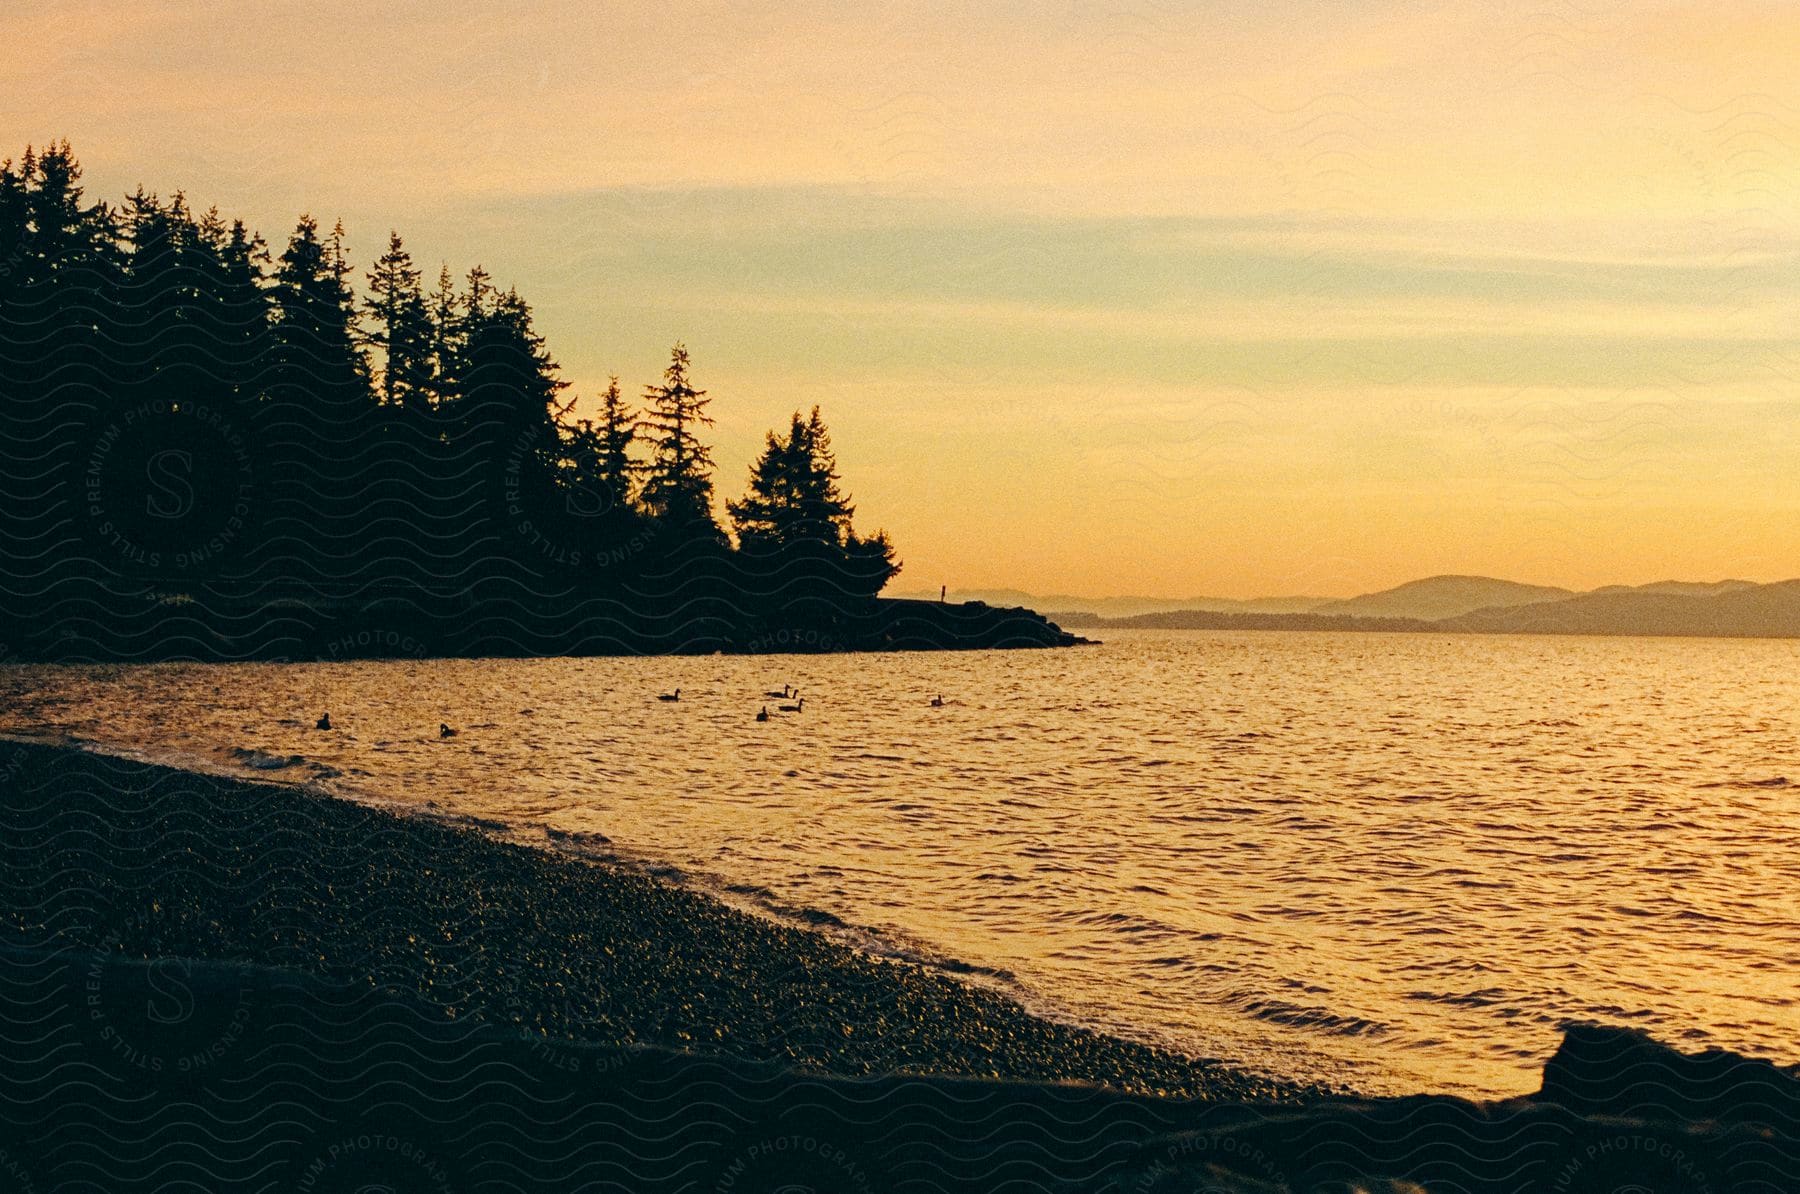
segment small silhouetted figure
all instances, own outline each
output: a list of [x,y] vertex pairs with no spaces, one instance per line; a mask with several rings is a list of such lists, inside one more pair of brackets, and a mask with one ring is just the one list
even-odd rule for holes
[[327,731],[333,729],[328,711],[316,721],[316,729],[322,731]]
[[933,697],[930,702],[931,707],[941,707],[945,704],[941,694]]
[[783,689],[778,692],[771,690],[765,692],[765,696],[770,697],[784,699],[790,699],[798,694],[790,690],[790,684],[784,683]]
[[804,703],[804,698],[800,698],[796,703],[789,705],[782,705],[778,707],[780,711],[797,713],[802,712]]
[[767,707],[765,706],[760,709],[754,718],[758,722],[767,722],[769,719],[769,713]]
[[457,735],[458,731],[450,727],[445,723],[440,723],[440,738],[449,738]]
[[658,701],[673,702],[680,700],[680,689],[678,688],[671,693],[658,694]]
[[945,603],[947,599],[947,585],[940,585],[940,603]]

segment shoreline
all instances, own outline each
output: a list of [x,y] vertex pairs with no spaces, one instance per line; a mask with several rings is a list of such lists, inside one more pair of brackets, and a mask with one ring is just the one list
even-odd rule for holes
[[1374,1098],[1273,1079],[1034,1017],[1008,998],[914,963],[877,959],[807,930],[778,925],[654,876],[291,785],[233,779],[44,743],[0,740],[0,1086],[0,1170],[19,1188],[162,1189],[174,1176],[211,1188],[627,1189],[719,1192],[793,1185],[858,1191],[1051,1188],[1071,1194],[1472,1192],[1781,1190],[1800,1177],[1800,1072],[1726,1053],[1683,1055],[1628,1029],[1570,1027],[1535,1096],[1484,1102],[1437,1094]]
[[412,591],[354,598],[314,594],[211,592],[194,585],[182,590],[96,581],[62,593],[55,604],[8,602],[0,622],[0,660],[51,663],[303,661],[403,658],[495,658],[1049,649],[1090,644],[1028,608],[876,597],[859,600],[808,598],[772,603],[740,595],[700,596],[659,613],[611,598],[515,595],[474,600]]
[[[133,957],[179,956],[270,966],[414,992],[455,1017],[509,1025],[551,1039],[728,1051],[735,1056],[842,1074],[921,1073],[1097,1084],[1129,1092],[1193,1098],[1291,1102],[1332,1093],[1034,1016],[1010,997],[925,964],[874,956],[807,929],[779,924],[643,870],[506,840],[428,813],[392,811],[294,784],[235,779],[56,745],[0,740],[9,834],[4,943],[25,947],[95,948],[133,927],[114,947]],[[55,877],[74,871],[91,876],[76,898],[56,890]]]
[[[1166,1044],[1103,1025],[1087,1024],[1054,1008],[1038,1005],[1010,972],[946,954],[921,941],[895,939],[880,930],[847,921],[821,908],[783,901],[773,892],[717,872],[692,870],[652,854],[633,850],[597,832],[567,832],[545,826],[538,832],[474,814],[445,811],[434,799],[421,804],[370,791],[330,786],[346,777],[322,764],[304,763],[311,774],[290,778],[285,766],[255,771],[258,762],[285,762],[257,751],[240,750],[172,756],[68,735],[0,729],[0,756],[10,746],[38,747],[208,778],[228,784],[267,788],[374,810],[401,820],[473,835],[482,841],[624,874],[678,890],[758,923],[806,934],[868,960],[917,969],[1002,998],[1031,1019],[1188,1058],[1179,1044]],[[1307,1082],[1223,1060],[1206,1061],[1257,1079],[1310,1089]],[[1321,1083],[1317,1087],[1348,1094],[1350,1086]]]

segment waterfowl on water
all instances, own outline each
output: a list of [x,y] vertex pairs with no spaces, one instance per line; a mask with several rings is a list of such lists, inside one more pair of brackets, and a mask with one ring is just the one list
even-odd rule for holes
[[316,721],[316,730],[327,731],[333,728],[328,710]]
[[930,702],[931,707],[941,707],[945,704],[941,694],[933,697]]
[[445,723],[440,723],[440,738],[449,738],[457,735],[459,731],[450,727]]
[[793,712],[797,713],[803,711],[804,698],[802,698],[790,705],[782,705],[777,708],[784,712]]
[[790,699],[798,696],[798,691],[790,691],[790,685],[784,683],[782,691],[766,691],[765,696],[773,698],[786,699]]
[[763,706],[755,716],[756,722],[767,722],[769,719],[769,712],[766,706]]
[[678,688],[671,693],[658,694],[658,700],[665,702],[675,702],[680,700],[680,689]]

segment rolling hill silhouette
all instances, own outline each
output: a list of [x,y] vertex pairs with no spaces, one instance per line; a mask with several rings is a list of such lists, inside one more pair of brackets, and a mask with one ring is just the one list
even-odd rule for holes
[[1800,637],[1800,579],[1764,584],[1738,580],[1699,582],[1662,581],[1640,586],[1609,585],[1586,593],[1479,577],[1440,576],[1347,600],[1324,603],[1304,613],[1267,613],[1185,609],[1109,619],[1087,612],[1047,611],[1051,619],[1064,627],[1097,628],[1351,630],[1360,631],[1741,637]]
[[1440,575],[1406,583],[1386,590],[1349,599],[1324,603],[1308,611],[1315,614],[1436,620],[1494,607],[1513,607],[1560,600],[1577,595],[1572,590],[1476,576]]
[[1648,585],[1646,589],[1597,591],[1560,601],[1522,606],[1483,609],[1435,623],[1435,628],[1488,633],[1615,634],[1717,637],[1800,637],[1800,579],[1771,584],[1732,588],[1709,595],[1685,595]]

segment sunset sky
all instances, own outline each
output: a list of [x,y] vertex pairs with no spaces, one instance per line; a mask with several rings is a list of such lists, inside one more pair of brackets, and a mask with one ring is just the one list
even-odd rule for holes
[[1400,0],[842,5],[505,3],[293,4],[213,0],[13,4],[0,7],[0,156],[66,135],[84,163],[90,197],[119,198],[139,184],[247,219],[279,249],[299,212],[345,222],[359,267],[395,227],[429,271],[478,263],[530,300],[575,392],[592,395],[614,371],[633,395],[657,377],[672,341],[685,339],[713,406],[720,498],[738,494],[762,433],[798,406],[822,405],[863,527],[885,526],[907,566],[894,588],[994,587],[1104,595],[1351,594],[1442,571],[1565,585],[1800,575],[1800,9],[1791,3],[1429,3]]

